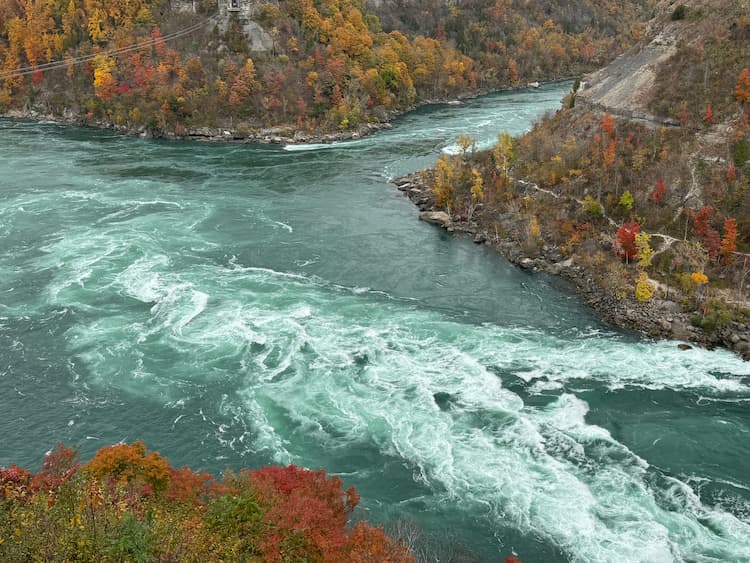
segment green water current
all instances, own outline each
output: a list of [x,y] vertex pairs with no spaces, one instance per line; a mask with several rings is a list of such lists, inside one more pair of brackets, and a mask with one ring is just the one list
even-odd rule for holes
[[461,549],[486,562],[517,552],[525,563],[564,561],[750,561],[750,366],[726,351],[678,350],[674,342],[651,342],[602,324],[559,279],[519,271],[486,248],[415,220],[417,212],[388,179],[430,165],[458,133],[474,134],[485,147],[503,130],[520,134],[540,112],[556,108],[569,83],[484,97],[459,106],[428,107],[398,119],[393,129],[364,139],[325,146],[289,147],[207,144],[136,139],[107,132],[0,119],[0,463],[35,466],[57,440],[78,447],[86,457],[105,444],[141,439],[177,464],[212,471],[282,462],[327,469],[363,494],[360,516],[385,524],[401,518],[417,523],[434,550]]

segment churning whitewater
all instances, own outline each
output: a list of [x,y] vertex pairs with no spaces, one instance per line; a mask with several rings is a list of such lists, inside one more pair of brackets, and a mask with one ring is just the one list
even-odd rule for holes
[[503,130],[520,134],[540,112],[556,108],[569,83],[489,96],[460,105],[428,108],[401,118],[393,129],[361,140],[325,146],[276,147],[158,142],[48,124],[0,120],[0,406],[3,411],[0,464],[35,464],[57,439],[79,447],[84,456],[113,441],[141,439],[175,463],[212,471],[274,463],[323,468],[359,488],[367,518],[380,522],[411,519],[433,538],[448,535],[480,560],[494,561],[515,551],[525,561],[750,561],[750,365],[725,351],[678,350],[674,342],[650,342],[599,323],[560,280],[519,271],[485,248],[416,221],[416,211],[388,182],[390,177],[429,166],[441,151],[451,151],[457,133],[470,133],[485,147]]

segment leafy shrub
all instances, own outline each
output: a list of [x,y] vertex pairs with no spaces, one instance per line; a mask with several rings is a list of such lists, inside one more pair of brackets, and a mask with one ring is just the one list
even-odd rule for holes
[[645,272],[641,272],[637,280],[635,288],[635,296],[638,301],[643,302],[647,302],[651,300],[654,293],[654,289],[651,283],[649,282],[647,274]]
[[733,317],[731,312],[726,304],[717,299],[711,299],[704,305],[702,313],[691,317],[691,323],[695,326],[699,327],[707,331],[713,331],[730,323]]
[[157,452],[148,452],[142,442],[104,447],[78,472],[78,455],[60,444],[45,459],[42,469],[36,475],[16,466],[0,469],[0,561],[218,561],[385,561],[400,563],[414,562],[406,547],[363,521],[347,530],[347,520],[360,499],[352,487],[344,492],[341,479],[327,477],[324,471],[311,471],[297,467],[268,467],[254,471],[228,472],[219,484],[208,473],[193,473],[187,468],[175,469]]
[[603,212],[602,208],[599,202],[594,199],[591,195],[586,195],[582,202],[582,207],[584,212],[594,217],[598,217],[602,216]]
[[750,158],[750,145],[746,139],[742,138],[735,143],[733,149],[733,155],[735,164],[740,167],[744,167],[746,163]]
[[671,20],[674,21],[684,20],[686,16],[687,9],[685,5],[679,4],[673,11],[671,16]]

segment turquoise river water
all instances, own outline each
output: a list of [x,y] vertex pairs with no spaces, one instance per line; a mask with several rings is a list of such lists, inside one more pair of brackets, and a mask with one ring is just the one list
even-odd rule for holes
[[398,119],[393,129],[364,139],[327,146],[283,147],[154,141],[50,124],[0,120],[0,462],[35,466],[58,439],[88,455],[107,443],[141,439],[177,464],[212,471],[277,463],[327,469],[363,494],[360,516],[385,524],[400,518],[417,522],[427,537],[459,542],[479,561],[496,561],[515,552],[527,563],[565,561],[750,561],[750,366],[726,351],[678,350],[674,342],[651,342],[602,324],[558,279],[519,271],[489,250],[416,220],[417,210],[388,182],[391,177],[428,166],[463,131],[489,146],[500,130],[521,133],[540,112],[556,108],[569,83],[493,95],[455,106],[428,107]]

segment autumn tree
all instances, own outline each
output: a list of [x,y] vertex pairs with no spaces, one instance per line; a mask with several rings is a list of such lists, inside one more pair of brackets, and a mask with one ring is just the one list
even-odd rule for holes
[[605,169],[606,170],[612,167],[616,160],[616,146],[617,142],[613,139],[610,142],[608,146],[603,153],[603,158],[602,162]]
[[742,69],[739,75],[737,83],[734,90],[734,95],[737,100],[744,103],[750,100],[750,70],[746,67]]
[[468,211],[468,215],[467,219],[471,221],[475,210],[482,201],[484,197],[483,184],[483,179],[481,173],[476,169],[472,167],[471,172],[473,178],[470,190],[471,199]]
[[454,192],[454,188],[453,184],[455,180],[456,166],[454,162],[445,155],[441,155],[437,161],[435,170],[434,191],[436,198],[436,206],[446,208],[450,214],[453,206]]
[[721,246],[721,239],[718,231],[713,229],[709,229],[703,241],[707,251],[710,259],[714,262],[718,260],[719,255]]
[[667,187],[663,179],[659,178],[656,184],[651,193],[651,198],[653,201],[658,203],[662,201],[667,191]]
[[619,201],[619,205],[628,211],[632,211],[633,206],[634,202],[634,198],[629,190],[623,193]]
[[155,452],[147,452],[145,445],[142,441],[137,441],[131,444],[118,444],[100,449],[94,457],[82,467],[83,471],[97,479],[111,479],[118,484],[131,484],[142,485],[147,484],[156,491],[162,491],[166,489],[170,479],[169,464],[162,456]]
[[113,58],[104,56],[95,57],[94,80],[93,84],[94,86],[95,95],[102,100],[106,102],[110,101],[118,81],[112,75],[116,65],[116,61]]
[[711,221],[714,211],[712,206],[704,205],[697,212],[691,209],[691,217],[693,221],[693,234],[700,239],[703,239],[711,228]]
[[650,245],[650,235],[644,232],[639,232],[635,234],[635,241],[637,252],[638,266],[643,269],[650,267],[654,252]]
[[617,256],[628,262],[633,260],[637,256],[638,252],[636,244],[636,236],[640,231],[640,225],[633,220],[622,225],[616,232],[614,249]]
[[718,232],[710,226],[714,211],[713,207],[707,205],[700,208],[697,212],[691,210],[691,216],[693,220],[693,232],[698,239],[702,242],[712,260],[718,259],[721,244],[721,240]]
[[49,493],[53,493],[76,474],[80,467],[80,457],[77,452],[66,447],[62,443],[58,442],[53,450],[45,455],[41,470],[31,477],[29,485],[30,489]]
[[498,136],[498,141],[492,152],[493,157],[496,164],[499,168],[503,179],[508,180],[509,171],[517,159],[513,138],[509,133],[505,132]]
[[720,250],[720,254],[725,265],[731,265],[734,261],[734,253],[736,250],[736,243],[738,234],[737,229],[737,221],[733,218],[727,218],[724,223],[724,235],[721,241]]
[[734,163],[730,163],[727,169],[726,178],[728,183],[730,184],[735,181],[736,177],[736,168]]
[[704,116],[704,122],[710,125],[713,124],[713,112],[712,108],[710,104],[708,104],[705,109]]
[[651,300],[654,294],[654,289],[652,285],[649,281],[646,272],[640,272],[637,279],[635,289],[635,296],[638,301],[643,302],[647,302]]
[[255,66],[252,59],[248,58],[242,68],[241,68],[233,82],[229,92],[229,102],[233,109],[237,111],[241,109],[250,95],[254,92],[257,87]]

